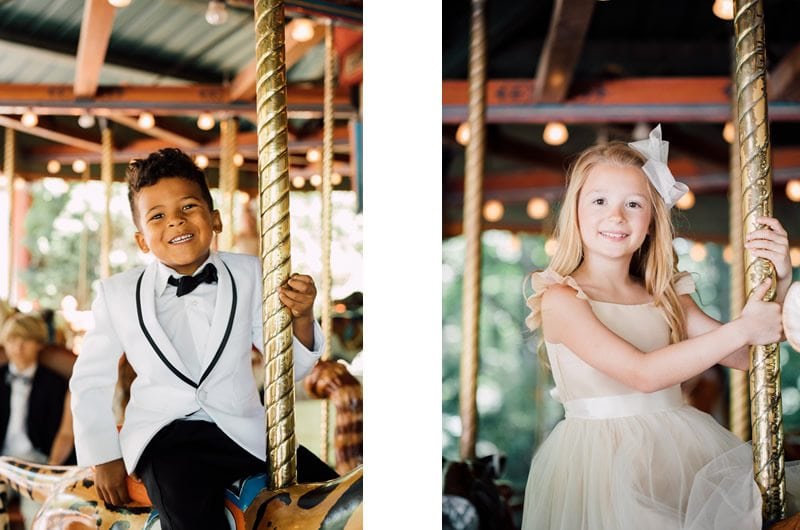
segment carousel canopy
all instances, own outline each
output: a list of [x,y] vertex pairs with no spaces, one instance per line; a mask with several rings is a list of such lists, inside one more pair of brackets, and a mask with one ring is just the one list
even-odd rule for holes
[[[194,155],[204,154],[210,160],[207,173],[213,186],[218,178],[220,121],[234,116],[239,119],[240,189],[255,191],[256,185],[255,29],[253,0],[229,0],[220,3],[201,0],[0,0],[0,126],[18,130],[16,172],[28,180],[48,175],[47,163],[55,159],[62,167],[56,174],[69,178],[79,178],[70,165],[79,158],[89,163],[92,178],[98,178],[101,153],[101,129],[106,123],[113,132],[115,178],[122,179],[127,162],[162,147],[177,146]],[[356,170],[351,163],[353,130],[349,122],[358,115],[360,105],[362,1],[358,0],[305,1],[285,2],[287,84],[289,124],[290,174],[308,177],[319,170],[305,156],[310,149],[322,149],[323,74],[325,53],[324,22],[331,19],[334,24],[334,45],[338,55],[335,97],[334,171],[343,176],[337,189],[353,189]],[[197,119],[204,113],[214,119],[201,129]]]
[[[723,137],[724,124],[731,119],[734,22],[716,16],[713,7],[724,2],[684,0],[669,2],[571,0],[540,2],[486,1],[487,59],[486,170],[484,180],[484,201],[497,200],[504,206],[501,219],[484,223],[484,227],[548,233],[553,229],[553,213],[564,184],[565,168],[575,154],[602,139],[631,141],[642,137],[656,124],[661,122],[664,138],[670,142],[670,165],[677,179],[687,183],[696,196],[696,206],[681,212],[677,225],[682,234],[698,239],[726,241],[730,146]],[[800,15],[800,4],[789,0],[764,0],[769,107],[776,216],[787,226],[800,226],[800,208],[786,198],[786,184],[800,177],[800,35],[794,22]],[[467,119],[470,1],[445,1],[443,5],[443,127],[443,236],[460,234],[463,203],[464,148],[456,138],[459,125]],[[542,138],[549,122],[561,122],[567,127],[568,139],[560,145],[550,145]],[[535,196],[549,201],[551,214],[540,220],[531,217],[529,203]]]

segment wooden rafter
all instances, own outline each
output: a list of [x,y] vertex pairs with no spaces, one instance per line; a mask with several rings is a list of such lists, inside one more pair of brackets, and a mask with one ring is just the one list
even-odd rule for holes
[[[286,25],[285,46],[285,62],[287,70],[299,61],[308,51],[322,40],[324,32],[320,25],[314,24],[314,33],[309,41],[301,42],[297,41],[292,35],[294,28],[299,24],[299,20],[292,20]],[[255,99],[256,75],[256,63],[255,58],[239,72],[231,84],[228,96],[230,101],[245,100],[249,101]]]
[[95,95],[98,87],[100,73],[105,57],[111,34],[115,12],[115,8],[109,4],[107,0],[87,0],[84,4],[84,8],[76,60],[74,91],[75,97],[91,97]]
[[[672,78],[634,78],[611,80],[574,86],[571,91],[574,95],[560,104],[536,105],[534,94],[534,81],[525,79],[490,80],[487,84],[487,123],[544,123],[554,120],[574,123],[655,121],[668,122],[723,122],[730,119],[730,80],[726,77],[676,77]],[[462,80],[448,80],[443,82],[443,124],[456,124],[465,120],[467,113],[467,82]],[[776,121],[800,121],[800,102],[775,101],[771,97],[770,118]]]
[[199,146],[199,142],[193,140],[177,134],[158,126],[154,126],[148,129],[140,126],[137,119],[132,117],[121,115],[112,115],[108,118],[129,128],[158,139],[163,140],[175,146],[186,149],[193,149]]
[[559,103],[564,100],[571,83],[575,68],[580,57],[596,0],[556,0],[549,30],[538,62],[534,95],[535,101],[541,103]]
[[39,137],[62,144],[78,148],[82,150],[98,154],[102,153],[102,144],[93,142],[41,127],[37,126],[31,127],[24,126],[20,121],[8,117],[0,115],[0,126],[14,129],[23,133]]
[[[77,98],[71,85],[0,84],[0,114],[20,114],[27,108],[31,108],[41,115],[77,115],[90,108],[96,116],[108,116],[114,114],[137,115],[145,109],[156,115],[194,115],[201,111],[244,113],[255,113],[253,102],[229,102],[229,87],[215,85],[163,86],[100,86],[92,98]],[[323,97],[322,87],[288,86],[287,91],[288,112],[303,112],[316,115],[321,113]],[[339,89],[334,95],[335,113],[350,116],[355,110],[350,99],[350,93],[345,89]]]

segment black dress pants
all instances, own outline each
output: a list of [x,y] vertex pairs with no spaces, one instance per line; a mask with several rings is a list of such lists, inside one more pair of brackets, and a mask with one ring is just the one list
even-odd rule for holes
[[[237,479],[250,475],[266,472],[266,463],[243,449],[211,422],[178,420],[171,423],[158,432],[143,452],[136,470],[143,482],[154,507],[159,512],[162,530],[223,530],[228,528],[224,513],[224,489]],[[299,483],[329,480],[338,476],[334,471],[312,453],[301,446],[298,450],[297,466]]]

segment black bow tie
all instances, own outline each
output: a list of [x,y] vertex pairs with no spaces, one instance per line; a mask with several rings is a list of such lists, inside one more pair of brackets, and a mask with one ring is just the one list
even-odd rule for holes
[[6,374],[6,383],[11,384],[16,381],[28,385],[30,385],[32,381],[32,377],[21,374],[14,373],[9,370]]
[[193,291],[200,283],[216,283],[218,279],[216,267],[209,262],[198,275],[192,276],[182,276],[178,278],[170,276],[168,280],[168,284],[177,286],[177,296],[180,297]]

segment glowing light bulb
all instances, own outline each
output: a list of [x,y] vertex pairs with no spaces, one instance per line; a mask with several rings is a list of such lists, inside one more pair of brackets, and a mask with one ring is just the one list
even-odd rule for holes
[[21,122],[24,126],[29,127],[35,127],[38,123],[38,117],[32,110],[27,110],[22,114],[21,118]]
[[567,128],[562,122],[549,122],[545,127],[543,134],[544,141],[549,145],[557,146],[565,143],[569,137]]
[[57,160],[50,160],[47,164],[47,169],[48,173],[53,174],[54,174],[58,173],[61,169],[61,163]]
[[109,4],[113,6],[113,7],[122,8],[126,7],[130,4],[132,0],[108,0]]
[[715,1],[712,7],[712,12],[719,18],[725,20],[732,20],[734,15],[733,8],[733,0],[715,0]]
[[321,185],[322,179],[321,175],[319,174],[313,174],[310,178],[309,180],[312,186],[317,187]]
[[210,0],[205,14],[205,18],[208,23],[212,25],[220,25],[226,22],[228,15],[225,2],[220,0]]
[[492,199],[487,201],[486,202],[483,207],[483,216],[487,221],[492,222],[496,222],[503,218],[504,212],[504,207],[501,201]]
[[319,162],[322,158],[322,154],[320,150],[316,148],[312,148],[307,151],[306,156],[307,161],[311,163]]
[[691,191],[689,191],[679,199],[675,204],[678,208],[682,210],[686,210],[690,209],[695,205],[696,199],[694,193]]
[[72,170],[77,173],[83,173],[87,168],[87,162],[82,159],[76,159],[72,164]]
[[704,260],[707,256],[707,250],[704,244],[699,242],[695,242],[692,246],[689,252],[689,255],[692,260],[696,262],[700,262]]
[[460,145],[465,146],[469,143],[470,135],[470,128],[468,122],[462,122],[459,126],[456,132],[456,140]]
[[534,197],[528,201],[526,210],[529,217],[539,220],[544,219],[549,213],[549,204],[546,199],[539,197]]
[[733,250],[730,244],[729,244],[724,247],[722,255],[724,261],[729,265],[733,263],[734,256],[733,254]]
[[545,242],[544,249],[546,255],[552,257],[557,251],[559,246],[559,242],[554,238],[550,238]]
[[732,122],[727,121],[724,126],[722,133],[723,137],[727,143],[732,144],[735,139],[735,128]]
[[306,42],[312,39],[315,33],[315,25],[310,19],[303,18],[293,20],[291,36],[296,42]]
[[89,129],[95,125],[95,117],[87,112],[83,112],[79,117],[77,121],[79,126],[84,129]]
[[789,199],[794,202],[800,202],[800,180],[796,179],[792,179],[787,182],[786,187],[786,194]]
[[296,176],[292,178],[292,185],[296,188],[303,188],[305,185],[306,179],[302,176]]
[[215,119],[210,113],[204,112],[199,114],[198,118],[197,123],[198,128],[202,130],[208,130],[212,129],[215,125]]
[[341,174],[337,172],[333,172],[331,175],[331,184],[334,186],[341,184],[342,180],[342,176]]
[[208,157],[202,154],[198,154],[195,158],[195,163],[200,169],[204,169],[208,167],[209,161]]
[[155,125],[155,119],[153,114],[149,112],[142,112],[139,116],[137,122],[139,126],[144,129],[152,129]]
[[244,156],[240,153],[235,153],[232,160],[234,165],[237,167],[242,167],[244,163]]

